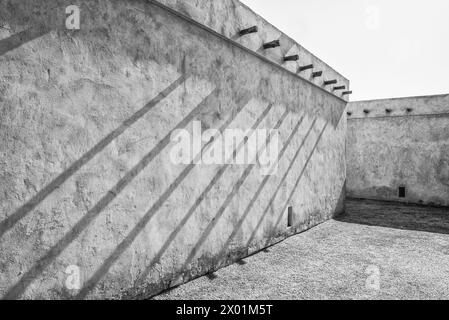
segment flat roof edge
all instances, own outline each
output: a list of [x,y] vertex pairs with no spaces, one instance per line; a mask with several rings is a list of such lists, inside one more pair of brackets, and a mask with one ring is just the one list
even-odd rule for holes
[[381,101],[401,100],[414,99],[418,99],[435,98],[440,97],[449,96],[449,92],[445,94],[423,95],[417,96],[408,96],[400,97],[386,98],[376,99],[360,100],[348,102],[351,103],[372,102]]

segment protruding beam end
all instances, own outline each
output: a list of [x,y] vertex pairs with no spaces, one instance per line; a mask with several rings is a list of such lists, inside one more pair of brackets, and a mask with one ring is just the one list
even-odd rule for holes
[[342,85],[344,86],[335,86],[333,89],[333,91],[344,90],[346,89],[346,86]]
[[310,65],[300,66],[299,68],[299,72],[305,71],[306,70],[313,69],[314,67],[314,65],[312,64],[308,64]]
[[350,91],[345,91],[341,94],[344,96],[346,95],[350,95],[354,92]]
[[279,40],[275,40],[264,44],[263,47],[264,49],[268,49],[275,48],[280,46],[280,42]]
[[330,80],[324,81],[324,85],[326,86],[330,85],[337,84],[338,81],[335,79],[334,80]]
[[252,27],[245,29],[244,29],[239,32],[239,36],[243,36],[248,34],[257,33],[258,31],[258,27],[256,26],[252,26]]
[[318,72],[313,72],[313,75],[312,73],[313,78],[321,77],[323,73],[323,71],[316,71]]
[[293,55],[289,56],[285,56],[284,59],[285,63],[287,61],[295,61],[299,60],[299,55]]

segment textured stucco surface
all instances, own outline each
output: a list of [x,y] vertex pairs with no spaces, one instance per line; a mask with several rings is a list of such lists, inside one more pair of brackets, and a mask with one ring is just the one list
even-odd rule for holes
[[[81,9],[81,31],[64,30],[66,1],[4,1],[0,2],[0,41],[0,295],[6,298],[98,298],[147,297],[169,287],[217,269],[258,250],[326,220],[343,209],[346,168],[345,161],[346,103],[332,94],[260,59],[160,8],[144,1],[77,1]],[[281,156],[277,175],[266,178],[260,174],[259,166],[175,165],[170,162],[170,133],[177,128],[192,130],[192,120],[200,120],[204,128],[274,128],[279,124]],[[80,267],[82,290],[69,290],[64,286],[67,276],[65,269],[72,264]],[[293,206],[294,228],[287,229],[286,206]]]
[[[355,102],[348,104],[348,112],[347,161],[348,170],[347,185],[348,196],[362,198],[400,201],[436,205],[449,206],[449,95]],[[400,186],[406,186],[406,198],[399,198],[398,190]]]

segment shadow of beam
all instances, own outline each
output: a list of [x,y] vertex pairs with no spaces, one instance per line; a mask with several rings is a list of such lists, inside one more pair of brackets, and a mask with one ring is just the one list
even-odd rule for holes
[[105,137],[61,174],[52,181],[34,196],[29,201],[0,223],[0,238],[10,229],[34,209],[56,189],[65,182],[76,172],[83,166],[92,159],[100,152],[106,148],[112,141],[118,137],[129,127],[135,123],[177,88],[183,84],[187,77],[185,74],[171,84],[161,92],[152,100],[126,120],[117,128]]
[[217,212],[206,228],[206,229],[202,234],[200,238],[197,242],[181,268],[181,270],[185,270],[187,266],[191,263],[195,257],[200,247],[203,245],[207,238],[222,216],[232,200],[239,190],[255,166],[256,165],[252,164],[247,167],[242,175],[234,186]]
[[183,128],[197,116],[208,102],[210,98],[215,96],[216,88],[173,129],[136,165],[122,178],[97,202],[95,206],[86,213],[69,232],[50,249],[42,258],[38,260],[34,266],[23,275],[16,285],[9,289],[3,299],[15,299],[19,297],[36,277],[41,274],[46,267],[72,242],[78,237],[81,233],[116,197],[144,168],[148,166],[151,161],[170,143],[171,135],[175,130]]
[[[109,270],[114,263],[118,260],[123,253],[133,242],[162,206],[163,204],[171,195],[192,170],[196,165],[193,163],[187,166],[169,187],[158,199],[146,213],[143,217],[126,237],[115,249],[88,281],[78,294],[76,298],[79,299],[84,299],[88,294],[98,283]],[[250,100],[249,94],[243,99],[239,99],[242,101],[238,108],[228,120],[220,127],[219,131],[222,132],[228,127],[235,118],[244,108]],[[209,144],[202,147],[201,154],[208,148]],[[271,109],[272,105],[270,105],[267,109]]]
[[[194,203],[182,220],[172,232],[164,244],[149,264],[136,282],[138,286],[142,285],[154,266],[154,265],[158,263],[163,255],[170,245],[174,240],[179,232],[191,217],[197,209],[208,193],[222,176],[226,170],[230,165],[224,165],[220,169],[208,185]],[[277,124],[275,129],[277,129],[285,119],[289,112],[287,110]],[[253,127],[253,129],[256,129],[260,122],[258,121]],[[241,144],[238,149],[243,145]]]
[[290,202],[293,197],[296,190],[304,174],[313,155],[314,154],[329,123],[328,121],[324,126],[319,135],[316,142],[305,163],[298,178],[297,179],[287,200],[284,206],[280,212],[280,215],[273,228],[274,233],[279,224]]
[[15,34],[7,38],[0,40],[0,57],[8,52],[17,48],[28,42],[32,41],[38,38],[43,36],[51,31],[52,29],[48,27],[41,26],[37,27],[33,27]]
[[316,123],[317,119],[315,118],[309,129],[307,133],[303,139],[301,144],[290,163],[288,168],[281,180],[275,192],[271,198],[264,211],[249,239],[247,242],[245,248],[246,246],[247,248],[254,238],[264,219],[277,196],[283,184],[291,170],[302,149],[304,146],[307,139],[310,134]]
[[[256,201],[269,180],[273,176],[265,176],[261,184],[259,185],[258,189],[250,201],[248,205],[245,209],[241,217],[237,223],[233,231],[226,241],[219,253],[217,257],[223,257],[230,244],[234,238],[237,234],[243,224],[244,221],[250,212],[253,206]],[[304,119],[303,115],[294,128],[291,133],[279,154],[278,161],[282,158],[287,149],[294,137],[298,131]]]
[[449,234],[449,208],[430,207],[424,206],[373,200],[360,200],[350,199],[346,201],[346,208],[345,213],[334,218],[334,220],[347,223],[357,224],[403,230],[419,231],[442,234]]

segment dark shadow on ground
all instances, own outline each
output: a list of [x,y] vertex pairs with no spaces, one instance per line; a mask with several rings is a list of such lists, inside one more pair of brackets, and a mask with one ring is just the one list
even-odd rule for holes
[[371,200],[348,199],[346,203],[346,211],[342,215],[335,217],[335,220],[343,222],[398,229],[404,230],[421,231],[444,234],[449,234],[449,208],[442,208],[408,204]]

